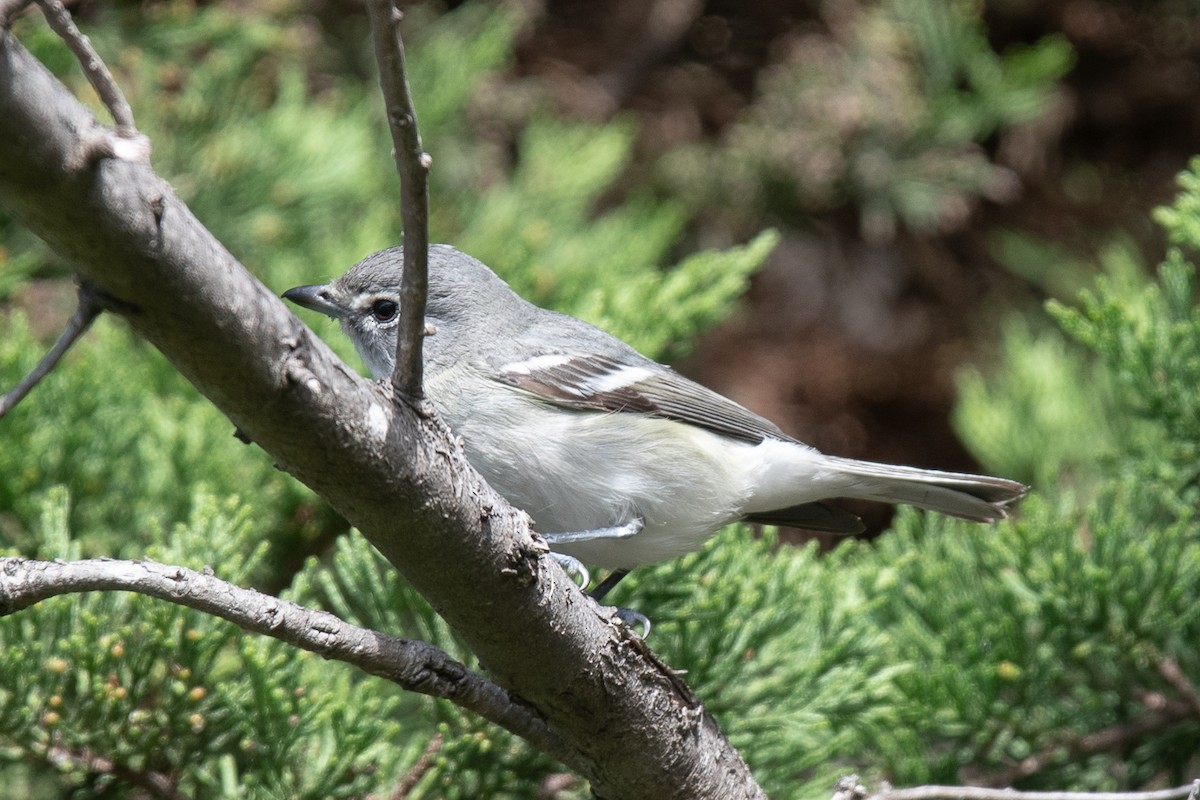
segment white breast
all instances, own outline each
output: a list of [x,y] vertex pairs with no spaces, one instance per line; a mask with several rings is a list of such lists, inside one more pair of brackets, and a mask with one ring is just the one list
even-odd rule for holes
[[570,532],[616,526],[640,517],[645,521],[644,531],[629,539],[581,541],[558,549],[591,564],[612,568],[626,568],[667,559],[699,548],[718,528],[741,517],[755,479],[753,446],[721,437],[696,427],[642,415],[581,412],[553,407],[516,391],[487,391],[487,403],[461,392],[447,397],[443,381],[431,380],[428,393],[454,431],[462,437],[471,463],[497,491],[532,517],[539,533]]

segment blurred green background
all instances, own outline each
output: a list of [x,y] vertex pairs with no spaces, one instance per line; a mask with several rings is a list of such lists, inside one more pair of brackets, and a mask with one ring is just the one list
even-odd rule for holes
[[[1198,540],[1200,329],[1193,264],[1200,241],[1200,177],[1187,166],[1200,147],[1200,10],[1188,2],[884,0],[611,2],[417,4],[406,9],[410,75],[426,148],[431,152],[431,234],[486,261],[527,297],[594,322],[771,418],[800,439],[841,455],[1002,474],[1034,485],[1016,521],[991,528],[860,504],[872,541],[835,543],[792,531],[725,530],[701,553],[635,573],[612,597],[656,621],[651,646],[682,670],[773,797],[827,797],[840,774],[903,785],[934,782],[1068,789],[1122,789],[1182,784],[1200,772],[1200,546]],[[0,797],[588,797],[586,785],[515,739],[455,710],[155,600],[112,593],[54,600],[0,622]],[[232,428],[158,354],[106,319],[0,427],[0,552],[48,558],[149,556],[278,593],[394,634],[427,638],[472,663],[451,632],[332,511],[232,436]],[[154,142],[153,163],[208,227],[274,291],[326,279],[399,238],[398,192],[361,9],[349,2],[86,3],[75,10]],[[0,211],[0,386],[9,387],[35,363],[73,308],[70,268]],[[93,106],[75,63],[34,12],[17,21],[15,35]],[[359,361],[329,322],[304,316],[354,366]]]

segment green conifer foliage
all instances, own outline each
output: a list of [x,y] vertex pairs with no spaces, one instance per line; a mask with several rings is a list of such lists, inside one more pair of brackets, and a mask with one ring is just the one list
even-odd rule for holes
[[[1116,267],[1074,306],[1053,305],[1052,319],[1010,324],[996,376],[967,378],[960,427],[987,467],[1036,484],[1016,521],[989,528],[906,511],[874,545],[849,543],[830,554],[779,545],[773,532],[732,526],[698,553],[634,573],[611,598],[655,620],[650,644],[694,686],[773,797],[828,797],[833,778],[848,772],[896,782],[987,780],[1033,757],[1045,766],[1021,785],[1061,788],[1118,788],[1190,778],[1200,726],[1185,690],[1200,683],[1200,538],[1197,523],[1200,338],[1192,260],[1200,246],[1200,163],[1183,178],[1180,201],[1158,214],[1174,244],[1155,281]],[[186,796],[246,798],[386,796],[405,780],[414,798],[529,797],[562,769],[520,742],[456,709],[161,601],[121,593],[95,593],[49,601],[0,622],[0,797],[139,797],[138,781],[164,780]],[[271,468],[269,457],[232,439],[230,426],[160,358],[118,325],[104,321],[0,428],[0,545],[6,555],[153,557],[245,583],[284,581],[289,597],[395,635],[420,636],[471,664],[470,654],[425,603],[353,532],[293,573],[279,569],[283,555],[335,525],[308,492]],[[94,37],[112,53],[162,169],[197,211],[268,284],[278,289],[335,275],[363,254],[396,241],[395,184],[374,87],[347,79],[319,92],[310,83],[303,15],[284,3],[260,21],[212,7],[155,6],[161,25],[110,17]],[[645,194],[596,210],[630,152],[630,122],[592,127],[536,115],[509,166],[469,125],[471,94],[506,59],[516,25],[507,11],[469,5],[427,24],[409,49],[426,144],[434,154],[434,237],[455,242],[492,264],[529,297],[607,326],[652,354],[671,357],[729,308],[774,242],[770,233],[729,251],[698,254],[661,270],[688,217],[679,205]],[[0,318],[0,386],[13,385],[41,351],[20,312]],[[53,268],[7,224],[0,294]],[[1122,729],[1139,731],[1119,747],[1080,753],[1081,736]],[[558,796],[588,796],[577,780]],[[347,360],[353,352],[326,326]]]

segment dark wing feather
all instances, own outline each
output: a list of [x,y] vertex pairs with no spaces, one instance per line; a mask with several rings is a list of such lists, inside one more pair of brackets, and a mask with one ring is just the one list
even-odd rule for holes
[[500,381],[528,392],[547,402],[577,410],[639,413],[678,421],[697,426],[721,435],[754,444],[769,438],[793,441],[774,424],[728,399],[653,362],[631,365],[603,355],[548,354],[501,367],[497,377]]

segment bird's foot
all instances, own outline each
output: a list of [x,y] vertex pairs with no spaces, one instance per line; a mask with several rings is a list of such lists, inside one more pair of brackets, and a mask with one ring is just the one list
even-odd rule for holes
[[640,639],[646,639],[651,630],[651,623],[648,617],[638,612],[624,608],[617,607],[613,609],[618,620],[635,636]]

